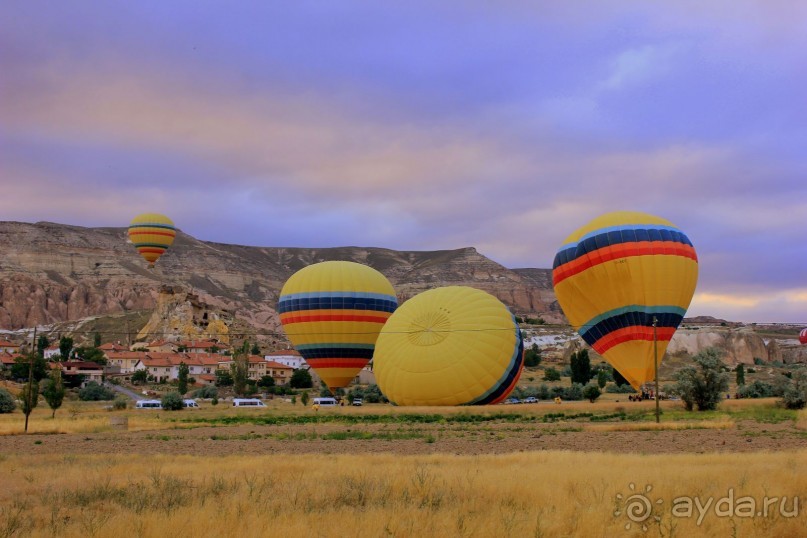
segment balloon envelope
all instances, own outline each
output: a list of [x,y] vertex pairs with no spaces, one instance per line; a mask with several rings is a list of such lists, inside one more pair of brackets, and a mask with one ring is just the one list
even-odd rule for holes
[[519,328],[508,308],[490,294],[470,287],[450,286],[422,292],[401,305],[385,324],[377,341],[373,366],[379,388],[390,401],[399,405],[476,405],[497,403],[505,399],[517,382],[523,366],[523,345]]
[[799,336],[799,340],[801,344],[807,344],[807,328],[803,329],[802,329]]
[[675,331],[680,324],[694,294],[698,273],[697,255],[692,244],[685,234],[665,219],[638,212],[615,212],[598,217],[570,235],[558,251],[553,264],[553,283],[557,298],[566,316],[586,342],[622,374],[636,388],[654,378],[654,338],[653,319],[657,319],[658,358],[660,362]]
[[153,267],[155,263],[160,257],[172,244],[176,235],[176,229],[172,220],[164,215],[153,213],[145,213],[135,217],[131,222],[128,229],[128,236],[142,257]]
[[343,261],[329,261],[311,265],[302,269],[290,277],[281,290],[278,307],[281,322],[288,337],[297,350],[331,390],[347,386],[372,357],[378,333],[389,316],[397,307],[397,299],[392,285],[379,271],[358,263]]

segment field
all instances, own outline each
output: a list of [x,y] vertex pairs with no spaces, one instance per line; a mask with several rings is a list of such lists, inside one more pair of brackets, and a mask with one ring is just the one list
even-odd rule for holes
[[[800,536],[806,527],[807,475],[801,471],[807,460],[807,414],[777,408],[772,401],[725,401],[718,412],[689,414],[676,402],[664,402],[662,425],[654,424],[651,402],[611,402],[518,405],[481,408],[398,408],[380,405],[314,410],[274,401],[266,412],[207,406],[199,410],[174,412],[140,410],[106,411],[101,405],[70,402],[52,420],[47,409],[34,410],[30,435],[22,435],[22,414],[0,415],[0,536],[338,536],[350,533],[365,536]],[[128,419],[128,430],[116,430],[109,419]]]

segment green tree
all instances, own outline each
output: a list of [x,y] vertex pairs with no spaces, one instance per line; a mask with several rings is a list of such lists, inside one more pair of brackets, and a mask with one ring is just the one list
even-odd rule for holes
[[95,363],[101,365],[107,365],[107,360],[103,351],[97,348],[81,346],[81,347],[74,348],[73,352],[75,356],[81,360]]
[[597,374],[597,384],[600,389],[606,388],[605,387],[608,381],[608,373],[606,370],[600,369]]
[[188,389],[188,380],[190,371],[188,366],[184,361],[179,363],[178,370],[178,390],[179,394],[183,396],[187,393]]
[[582,350],[572,353],[571,358],[571,382],[586,385],[592,377],[590,361],[587,348]]
[[146,383],[148,380],[148,372],[145,368],[143,369],[139,369],[132,373],[131,378],[132,383],[138,384],[141,383]]
[[93,338],[93,345],[92,347],[96,348],[100,347],[101,343],[101,336],[99,332],[95,332]]
[[222,369],[218,369],[215,373],[216,379],[215,384],[217,387],[221,387],[232,386],[234,382],[233,378],[230,371]]
[[37,351],[38,355],[44,357],[44,350],[48,348],[50,344],[49,339],[44,335],[40,335],[37,340]]
[[52,418],[55,418],[55,413],[57,409],[61,407],[66,392],[62,378],[60,369],[53,369],[45,386],[43,392],[43,396],[48,405],[52,410]]
[[14,411],[16,407],[16,402],[14,398],[6,389],[0,388],[0,414],[10,413]]
[[313,381],[310,373],[307,369],[299,368],[294,371],[289,381],[290,388],[313,388]]
[[791,376],[784,388],[782,398],[782,402],[787,409],[804,409],[807,404],[807,371],[803,370],[799,370]]
[[233,381],[233,390],[235,394],[241,396],[245,395],[247,391],[248,369],[248,357],[245,353],[239,352],[233,357],[233,361],[230,368]]
[[304,391],[302,392],[300,400],[303,406],[307,406],[309,401],[309,395],[308,391]]
[[745,375],[744,366],[742,363],[737,365],[736,370],[736,383],[739,387],[745,385]]
[[274,387],[276,383],[274,378],[269,375],[263,375],[257,383],[258,387],[267,388]]
[[533,343],[524,353],[524,367],[536,367],[540,364],[542,359],[540,350],[537,345],[538,344]]
[[74,342],[72,338],[66,336],[62,336],[59,342],[60,360],[65,361],[69,360],[73,346]]
[[25,416],[25,431],[27,433],[29,417],[31,413],[38,403],[39,387],[38,383],[26,383],[23,387],[19,394],[19,399],[21,403],[21,408]]
[[253,355],[260,355],[261,351],[259,346],[257,342],[253,344],[250,350],[250,353]]
[[619,387],[629,384],[626,378],[615,368],[613,368],[612,373],[613,378],[615,384]]
[[713,410],[717,407],[729,385],[729,375],[722,372],[723,366],[720,353],[718,349],[711,347],[702,351],[693,357],[695,365],[686,367],[678,371],[675,376],[676,381],[675,390],[684,402],[687,410],[692,410],[694,406],[700,411]]
[[163,410],[169,410],[174,411],[183,409],[183,397],[177,392],[173,391],[164,395],[161,400]]
[[561,378],[560,372],[553,367],[549,367],[544,370],[544,376],[543,380],[548,381],[559,381]]
[[94,381],[90,381],[85,386],[85,387],[79,390],[79,399],[83,401],[98,401],[113,400],[115,396],[115,392]]
[[12,378],[27,381],[31,370],[31,362],[33,362],[33,379],[37,382],[47,377],[49,371],[48,362],[41,356],[35,353],[27,353],[29,354],[19,356],[14,359],[14,363],[11,368]]
[[583,396],[591,402],[593,402],[600,397],[601,393],[600,387],[595,384],[588,384],[583,389]]

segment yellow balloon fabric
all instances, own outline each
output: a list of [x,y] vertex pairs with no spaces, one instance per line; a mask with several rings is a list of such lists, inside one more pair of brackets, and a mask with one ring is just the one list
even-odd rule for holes
[[553,280],[556,296],[566,316],[586,342],[624,376],[635,389],[654,378],[654,351],[653,320],[656,320],[658,359],[660,363],[669,342],[684,316],[695,291],[698,274],[698,263],[695,249],[686,235],[666,219],[638,212],[614,212],[596,218],[570,235],[558,251],[553,264]]
[[172,220],[164,215],[153,213],[146,213],[136,216],[131,222],[128,229],[128,236],[142,257],[149,263],[149,267],[153,267],[155,263],[172,244],[176,235],[176,229]]
[[346,387],[371,359],[380,329],[397,307],[397,298],[393,287],[383,274],[370,267],[355,262],[339,261],[328,261],[307,266],[290,277],[281,290],[278,307],[281,322],[288,337],[297,350],[330,389]]
[[513,316],[504,304],[490,294],[470,287],[450,286],[422,292],[401,305],[385,324],[377,341],[373,365],[377,383],[382,393],[392,402],[398,405],[448,406],[493,404],[504,400],[516,385],[523,366],[523,344],[519,328]]

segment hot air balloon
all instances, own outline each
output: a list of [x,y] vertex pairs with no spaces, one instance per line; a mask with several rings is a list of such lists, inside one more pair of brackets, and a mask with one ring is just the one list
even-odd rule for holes
[[[685,234],[666,219],[638,212],[614,212],[596,218],[570,235],[556,254],[553,266],[553,280],[556,296],[566,316],[586,342],[624,376],[635,389],[654,378],[656,345],[659,363],[673,335],[683,318],[693,296],[697,281],[698,265],[695,249]],[[654,319],[656,324],[654,341]]]
[[389,319],[382,329],[377,342],[373,365],[379,388],[390,401],[398,405],[427,405],[434,406],[494,404],[503,401],[516,385],[523,366],[523,343],[518,325],[507,307],[489,293],[469,287],[451,286],[422,292],[405,302]]
[[343,261],[328,261],[307,266],[290,277],[281,290],[278,307],[281,322],[288,337],[297,350],[331,390],[347,386],[372,357],[378,333],[389,316],[397,307],[397,299],[392,285],[379,271],[358,263]]
[[145,213],[137,216],[131,221],[128,230],[128,236],[140,254],[149,264],[149,268],[153,268],[155,263],[173,242],[176,235],[176,229],[172,220],[166,216],[155,213]]
[[799,336],[799,340],[801,344],[807,344],[807,328],[803,329],[802,329]]

